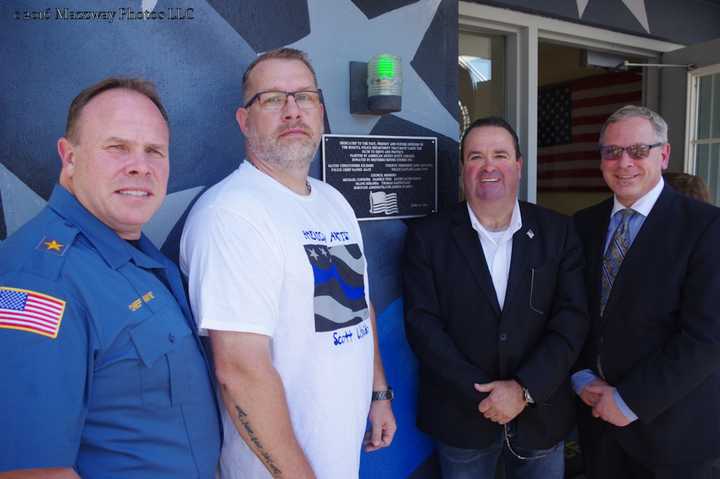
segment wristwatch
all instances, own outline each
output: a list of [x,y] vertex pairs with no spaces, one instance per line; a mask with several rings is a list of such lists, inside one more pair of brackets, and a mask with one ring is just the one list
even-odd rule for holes
[[371,397],[372,401],[387,400],[393,400],[395,396],[394,392],[392,388],[388,386],[387,390],[373,391]]

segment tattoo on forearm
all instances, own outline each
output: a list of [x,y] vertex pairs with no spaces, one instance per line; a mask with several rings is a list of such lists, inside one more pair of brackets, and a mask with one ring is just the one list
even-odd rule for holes
[[273,478],[282,478],[282,472],[274,462],[273,458],[265,449],[251,426],[247,413],[239,406],[235,404],[239,420],[247,434],[250,441],[253,444],[260,459],[265,465],[267,467]]

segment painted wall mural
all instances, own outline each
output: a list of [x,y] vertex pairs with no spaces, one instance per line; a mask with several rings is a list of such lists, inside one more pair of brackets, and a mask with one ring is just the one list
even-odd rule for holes
[[469,1],[537,14],[637,35],[653,37],[681,44],[694,44],[720,37],[720,3],[714,0],[546,0],[540,2],[534,0],[469,0]]
[[[156,82],[171,119],[171,173],[167,200],[144,231],[170,257],[177,259],[179,238],[187,211],[199,194],[235,169],[244,158],[244,142],[233,115],[242,98],[241,77],[246,66],[259,52],[288,45],[308,51],[325,94],[327,133],[437,136],[440,209],[457,199],[457,66],[458,5],[456,0],[124,0],[86,2],[75,0],[55,2],[11,0],[0,3],[0,55],[2,62],[0,106],[0,242],[44,207],[61,169],[55,142],[63,134],[68,104],[81,89],[109,75],[140,75]],[[362,456],[361,478],[433,478],[430,441],[414,428],[416,366],[404,337],[399,263],[406,226],[402,220],[363,223],[373,301],[377,309],[382,350],[389,380],[398,393],[395,408],[400,428],[392,448]],[[348,103],[348,62],[368,60],[373,54],[387,52],[402,56],[404,79],[402,111],[388,116],[351,115]],[[321,176],[317,157],[311,169],[312,176]]]

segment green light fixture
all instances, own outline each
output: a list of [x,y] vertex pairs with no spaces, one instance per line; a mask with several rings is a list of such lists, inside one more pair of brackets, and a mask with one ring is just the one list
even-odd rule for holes
[[367,68],[368,108],[371,112],[380,113],[396,112],[401,110],[402,78],[401,57],[391,54],[383,53],[374,56],[368,61]]

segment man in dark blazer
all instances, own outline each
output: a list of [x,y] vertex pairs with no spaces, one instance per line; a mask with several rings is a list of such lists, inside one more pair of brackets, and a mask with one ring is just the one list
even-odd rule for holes
[[582,252],[571,219],[516,199],[522,166],[517,136],[510,125],[498,117],[474,121],[462,138],[463,183],[467,201],[444,213],[422,219],[411,224],[407,235],[404,264],[405,323],[408,340],[420,362],[418,426],[436,440],[443,478],[494,478],[499,457],[504,456],[506,477],[550,479],[563,477],[563,440],[573,426],[575,413],[569,373],[582,347],[588,328],[586,301],[582,285]]
[[601,171],[614,197],[576,214],[576,225],[584,246],[591,330],[580,360],[582,370],[573,375],[573,384],[582,401],[579,416],[580,439],[589,479],[646,478],[711,478],[712,461],[720,455],[720,254],[720,209],[683,196],[663,184],[661,173],[667,166],[670,152],[665,121],[656,113],[644,107],[626,106],[609,117],[600,134]]

